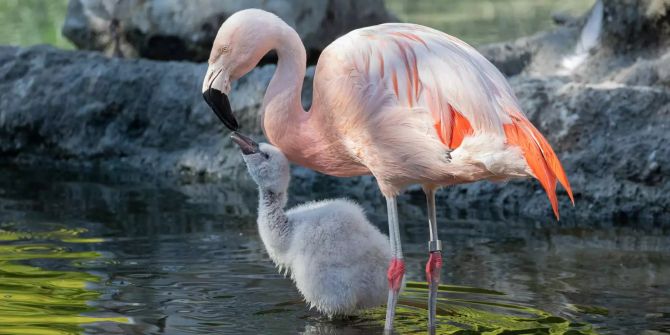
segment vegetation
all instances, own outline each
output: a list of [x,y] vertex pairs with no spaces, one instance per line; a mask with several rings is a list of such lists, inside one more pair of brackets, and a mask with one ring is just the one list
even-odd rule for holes
[[0,3],[0,45],[14,45],[25,46],[37,44],[49,44],[57,46],[61,48],[72,49],[72,45],[61,35],[61,26],[65,17],[67,6],[67,0],[2,0]]
[[561,1],[549,0],[480,0],[476,1],[468,0],[429,0],[419,1],[397,0],[386,0],[388,9],[399,16],[402,21],[413,22],[433,27],[458,37],[472,44],[477,45],[507,40],[529,35],[551,28],[553,24],[551,17],[552,13],[565,13],[578,16],[587,11],[593,4],[595,0],[565,0]]

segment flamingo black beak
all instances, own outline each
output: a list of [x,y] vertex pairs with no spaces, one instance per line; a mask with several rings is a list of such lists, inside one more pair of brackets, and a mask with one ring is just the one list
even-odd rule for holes
[[239,129],[238,123],[232,111],[229,100],[226,94],[215,88],[209,87],[203,94],[203,98],[218,117],[224,124],[228,129],[235,131]]
[[258,144],[250,138],[242,134],[235,131],[231,136],[231,139],[237,144],[244,155],[249,155],[254,154],[260,152]]

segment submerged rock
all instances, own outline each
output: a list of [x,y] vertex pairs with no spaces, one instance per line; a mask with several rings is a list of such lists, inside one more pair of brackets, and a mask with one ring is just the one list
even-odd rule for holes
[[63,28],[63,34],[79,48],[87,50],[113,50],[114,32],[110,27],[115,20],[119,21],[121,51],[126,56],[133,56],[162,60],[181,60],[204,61],[208,59],[212,43],[221,23],[233,13],[246,8],[259,8],[275,13],[297,30],[308,52],[309,62],[316,63],[316,57],[332,40],[356,28],[395,20],[386,10],[383,0],[368,0],[364,1],[350,0],[257,0],[235,1],[194,0],[70,0],[66,19]]
[[[248,178],[237,149],[228,138],[228,133],[202,100],[199,89],[207,65],[180,62],[110,59],[97,53],[62,51],[49,47],[19,48],[0,46],[0,162],[49,166],[55,163],[73,166],[125,167],[177,181],[180,191],[194,198],[213,193],[218,188],[235,188],[238,193],[253,192],[255,186]],[[568,76],[537,77],[521,75],[510,80],[523,108],[531,120],[548,139],[563,162],[575,192],[576,208],[571,208],[563,191],[559,192],[562,218],[591,220],[642,219],[652,222],[670,222],[670,92],[666,86],[633,86],[612,82],[591,83],[577,81]],[[455,217],[514,217],[520,215],[553,221],[550,207],[543,190],[536,181],[525,180],[501,184],[483,182],[448,188],[440,193],[440,209]],[[367,208],[382,216],[385,211],[384,203],[372,177],[338,178],[325,176],[296,166],[293,170],[292,196],[301,200],[326,196],[346,196],[363,200]],[[267,65],[256,69],[236,83],[229,98],[244,130],[260,138],[259,109],[263,94],[274,70],[274,65]],[[308,69],[303,102],[309,105],[312,71]],[[232,212],[249,210],[235,208],[245,203],[234,199],[228,202]],[[417,196],[423,208],[421,192],[409,192]]]

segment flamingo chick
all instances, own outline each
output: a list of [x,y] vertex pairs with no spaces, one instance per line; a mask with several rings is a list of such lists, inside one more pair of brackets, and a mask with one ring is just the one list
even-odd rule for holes
[[263,143],[259,145],[249,138],[235,132],[231,138],[239,145],[249,172],[259,188],[258,228],[261,238],[270,257],[279,268],[287,271],[308,304],[329,317],[354,314],[358,310],[379,306],[385,302],[387,291],[385,265],[392,259],[388,238],[367,220],[362,208],[353,202],[343,199],[325,200],[303,204],[285,212],[290,174],[289,163],[285,156],[274,146]]
[[235,13],[223,23],[214,41],[202,89],[205,100],[229,129],[237,130],[239,126],[228,101],[231,83],[253,69],[267,52],[274,49],[278,56],[278,64],[264,97],[262,108],[262,127],[270,142],[281,150],[290,161],[329,175],[346,177],[370,174],[375,177],[382,193],[386,197],[392,257],[388,272],[389,291],[385,328],[391,331],[395,306],[405,269],[400,239],[396,196],[409,185],[421,184],[427,197],[430,238],[428,245],[429,257],[425,272],[430,285],[428,310],[429,330],[434,333],[436,298],[442,260],[435,213],[435,192],[440,187],[483,180],[500,181],[516,178],[535,177],[546,191],[555,214],[558,219],[558,202],[555,190],[558,180],[573,200],[566,174],[549,143],[524,115],[512,90],[499,70],[471,46],[454,37],[430,28],[413,24],[383,24],[354,30],[331,43],[320,55],[314,75],[312,105],[308,113],[301,106],[301,91],[306,68],[306,51],[296,31],[275,15],[261,10],[250,9]]

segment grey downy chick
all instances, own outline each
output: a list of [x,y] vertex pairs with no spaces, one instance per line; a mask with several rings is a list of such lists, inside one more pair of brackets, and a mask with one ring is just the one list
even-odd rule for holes
[[309,202],[284,211],[290,178],[289,162],[282,152],[274,146],[264,143],[258,144],[242,134],[234,133],[231,138],[239,145],[249,172],[259,188],[258,230],[269,256],[279,268],[287,271],[308,304],[329,317],[355,314],[357,310],[379,306],[386,302],[388,289],[386,271],[392,255],[387,237],[368,221],[361,207],[352,201],[339,199]]

